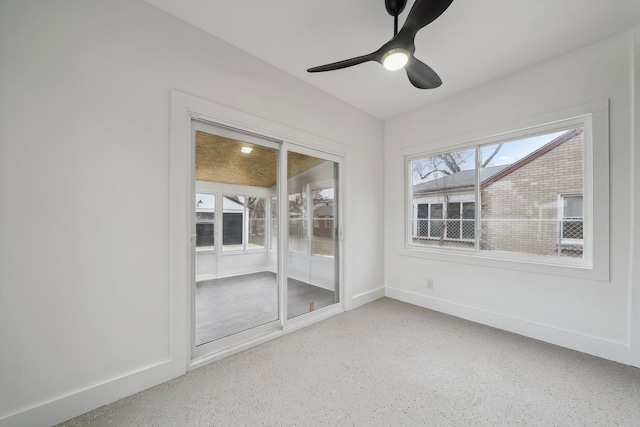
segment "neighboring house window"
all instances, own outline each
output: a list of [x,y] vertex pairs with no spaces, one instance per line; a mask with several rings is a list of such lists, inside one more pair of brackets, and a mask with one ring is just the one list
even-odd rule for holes
[[547,132],[533,129],[529,135],[520,135],[516,138],[498,140],[489,144],[480,144],[456,151],[408,159],[410,207],[408,247],[452,247],[473,250],[480,254],[513,254],[522,257],[583,257],[584,211],[583,207],[585,132],[584,122],[574,120],[571,126],[550,128]]
[[447,237],[452,239],[473,240],[475,235],[475,202],[457,202],[453,203],[449,203],[447,210]]
[[417,203],[417,216],[414,220],[414,239],[420,240],[429,239],[454,240],[458,241],[465,240],[473,241],[475,233],[475,202],[471,201],[464,202],[456,201],[457,202],[439,203]]
[[583,202],[583,198],[582,194],[573,194],[569,195],[560,195],[560,213],[559,217],[560,223],[560,241],[558,247],[558,251],[563,251],[570,255],[577,256],[581,255],[584,240],[583,231],[584,227]]

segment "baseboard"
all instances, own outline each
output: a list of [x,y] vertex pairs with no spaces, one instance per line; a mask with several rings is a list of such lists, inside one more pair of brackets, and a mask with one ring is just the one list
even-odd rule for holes
[[482,324],[563,347],[589,354],[606,359],[625,364],[631,364],[631,351],[628,345],[550,326],[492,312],[473,307],[388,286],[385,289],[385,295],[390,298]]
[[39,426],[54,425],[83,414],[96,408],[100,407],[172,379],[171,361],[165,361],[106,381],[30,407],[21,409],[0,419],[0,426],[4,427],[23,426]]
[[367,292],[352,296],[350,300],[347,301],[347,305],[346,309],[351,310],[374,301],[381,298],[385,296],[385,287],[381,287]]

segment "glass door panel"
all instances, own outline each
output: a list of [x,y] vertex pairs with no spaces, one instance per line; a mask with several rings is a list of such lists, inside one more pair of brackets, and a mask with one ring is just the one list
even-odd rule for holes
[[278,268],[271,255],[277,252],[277,238],[270,239],[266,219],[271,218],[272,223],[277,223],[277,213],[271,210],[278,204],[278,162],[279,144],[229,129],[196,122],[194,126],[195,164],[195,185],[196,205],[194,215],[194,232],[196,240],[196,270],[200,269],[198,254],[206,249],[207,256],[212,257],[215,271],[207,276],[197,275],[193,290],[193,356],[210,353],[242,333],[255,334],[266,328],[278,327],[280,318]]
[[216,265],[215,242],[215,194],[196,193],[195,208],[196,243],[195,252],[195,276],[197,282],[203,281],[215,279],[217,270]]
[[288,151],[287,156],[288,171],[287,190],[288,203],[287,222],[288,226],[287,277],[287,318],[290,319],[339,302],[339,273],[337,228],[339,219],[337,201],[338,163],[312,156]]

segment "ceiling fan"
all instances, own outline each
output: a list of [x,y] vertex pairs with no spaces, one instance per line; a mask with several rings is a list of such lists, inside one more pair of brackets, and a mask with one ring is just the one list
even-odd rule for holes
[[407,17],[402,29],[398,32],[398,16],[405,8],[407,0],[385,0],[386,11],[394,18],[394,37],[373,53],[307,69],[310,73],[336,70],[349,67],[370,61],[375,61],[380,63],[390,70],[397,70],[404,67],[408,77],[413,86],[422,89],[436,88],[443,83],[434,70],[414,57],[415,47],[414,40],[417,32],[440,16],[449,6],[453,0],[416,0]]

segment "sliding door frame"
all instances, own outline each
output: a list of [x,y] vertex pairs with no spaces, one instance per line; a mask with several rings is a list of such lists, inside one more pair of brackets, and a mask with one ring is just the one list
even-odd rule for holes
[[[342,246],[341,229],[343,221],[343,216],[341,195],[343,160],[342,156],[337,155],[292,143],[283,142],[281,151],[280,163],[284,171],[288,170],[288,153],[292,152],[326,160],[338,165],[338,174],[334,184],[337,196],[335,200],[338,225],[337,235],[338,256],[334,258],[334,272],[338,271],[334,278],[338,285],[338,301],[330,306],[317,309],[320,314],[326,310],[330,310],[338,303],[344,308],[344,292],[342,255],[344,251]],[[283,289],[287,289],[287,282],[288,278],[286,261],[289,254],[289,236],[288,227],[289,207],[288,203],[289,189],[288,180],[285,175],[283,185],[279,189],[279,214],[278,218],[279,224],[279,242],[282,240],[278,247],[285,253],[279,253],[279,270],[283,272],[282,280],[284,280]],[[281,313],[284,330],[294,327],[299,323],[305,323],[307,318],[312,316],[314,312],[308,313],[298,317],[288,318],[288,300],[286,292],[281,292]],[[313,214],[313,209],[307,209],[310,216],[310,228],[307,232],[307,239],[312,234]],[[307,242],[307,249],[310,260],[313,256],[311,249],[312,242],[310,238]],[[308,205],[313,204],[308,196]]]
[[[192,271],[189,296],[190,324],[190,335],[191,361],[196,360],[235,346],[239,343],[250,341],[278,330],[282,328],[281,318],[196,346],[195,330],[196,326],[196,303],[195,240],[195,228],[192,228],[191,235],[192,243],[189,265]],[[191,119],[191,162],[192,168],[191,199],[193,204],[198,187],[195,173],[196,147],[196,132],[198,131],[226,138],[242,141],[247,143],[281,151],[282,141],[216,123],[203,117]],[[259,195],[268,200],[268,192],[265,188],[263,194],[258,194],[261,190],[254,187],[219,183],[210,183],[216,199],[215,211],[217,215],[215,223],[215,237],[216,277],[220,278],[219,272],[224,258],[228,259],[238,255],[231,253],[225,254],[223,249],[224,195],[230,193],[238,194],[246,196]],[[281,299],[280,277],[282,272],[277,267],[278,287],[278,299]],[[191,210],[191,227],[195,227],[195,209]],[[265,240],[264,257],[268,258],[268,246]],[[276,186],[276,192],[280,185],[279,181]],[[247,243],[243,238],[243,247]],[[280,169],[276,161],[276,168]]]
[[[344,160],[349,154],[346,146],[272,121],[176,91],[171,91],[171,119],[169,153],[169,224],[170,230],[169,255],[170,331],[169,351],[173,378],[182,375],[187,371],[246,349],[344,311],[348,285],[345,281],[344,267],[343,226],[345,219],[343,194],[344,182]],[[283,239],[287,226],[286,218],[287,206],[286,186],[287,154],[289,150],[322,158],[338,163],[339,172],[336,184],[338,188],[339,252],[338,256],[340,293],[338,303],[287,321],[285,309],[285,293],[280,291],[280,327],[274,330],[269,326],[263,331],[258,328],[222,340],[214,352],[197,356],[193,354],[192,317],[193,312],[191,283],[195,280],[194,261],[191,240],[195,238],[191,234],[195,175],[194,150],[192,146],[192,120],[207,122],[250,133],[273,140],[282,141],[279,153],[278,220],[279,230],[278,259],[278,278],[281,291],[286,274],[287,239]]]

